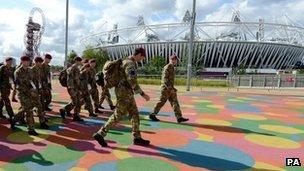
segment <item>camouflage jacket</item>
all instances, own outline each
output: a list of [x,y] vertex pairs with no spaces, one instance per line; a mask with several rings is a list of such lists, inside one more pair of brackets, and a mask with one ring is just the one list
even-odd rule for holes
[[29,94],[31,89],[36,89],[36,88],[32,80],[32,73],[30,68],[29,67],[27,68],[19,67],[15,72],[15,82],[17,86],[17,91],[18,89],[19,93],[25,94]]
[[13,67],[9,67],[5,65],[2,65],[0,68],[0,88],[3,89],[10,89],[12,88],[11,84],[13,84],[14,76],[14,69]]
[[97,88],[96,77],[96,70],[94,68],[90,68],[92,69],[88,72],[89,78],[89,84],[90,84],[92,88]]
[[125,77],[123,79],[122,77],[122,82],[124,82],[128,85],[126,86],[131,89],[135,94],[139,94],[143,93],[143,92],[139,85],[137,81],[137,63],[130,58],[126,58],[128,59],[123,60],[122,66],[125,73]]
[[87,93],[90,91],[88,90],[92,88],[89,87],[89,80],[90,74],[89,76],[90,72],[88,71],[82,70],[80,73],[80,79],[81,91],[85,93]]
[[41,74],[42,83],[42,87],[45,88],[51,88],[51,69],[50,65],[49,65],[45,63],[43,63],[41,68],[42,76]]
[[170,64],[165,65],[163,69],[162,73],[161,88],[164,89],[172,90],[176,89],[174,87],[174,80],[175,74],[174,65],[169,63]]
[[80,71],[77,65],[75,64],[72,65],[72,66],[67,69],[67,87],[69,88],[78,89],[82,88],[80,86]]
[[39,67],[35,65],[31,68],[33,79],[33,81],[37,89],[41,89],[42,87],[42,79],[43,81],[42,77],[43,79],[42,67]]

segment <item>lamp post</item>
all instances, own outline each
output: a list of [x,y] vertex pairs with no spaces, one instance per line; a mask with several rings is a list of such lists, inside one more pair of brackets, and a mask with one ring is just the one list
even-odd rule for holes
[[69,9],[69,0],[66,0],[66,20],[65,35],[65,56],[64,65],[67,66],[67,62],[68,48],[68,25]]
[[196,14],[196,0],[193,0],[193,5],[191,19],[190,31],[190,35],[188,49],[188,57],[187,74],[187,91],[190,91],[191,78],[192,66],[193,47],[194,33],[194,29]]

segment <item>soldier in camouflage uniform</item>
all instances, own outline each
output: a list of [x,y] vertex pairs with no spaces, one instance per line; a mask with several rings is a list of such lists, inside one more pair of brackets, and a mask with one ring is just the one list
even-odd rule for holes
[[[95,59],[92,59],[83,65],[85,66],[87,63],[90,67],[91,68],[87,71],[88,79],[88,83],[87,87],[88,87],[90,91],[89,92],[89,96],[93,98],[92,99],[94,103],[94,109],[95,113],[101,113],[103,112],[98,109],[100,107],[99,100],[99,92],[97,86],[97,85],[95,77],[96,73],[95,69],[96,63]],[[88,107],[86,104],[85,109],[88,109]],[[83,69],[85,68],[84,66]]]
[[65,116],[65,115],[69,116],[71,115],[70,112],[74,109],[73,121],[83,122],[84,121],[81,117],[80,119],[81,102],[81,98],[80,100],[81,94],[81,90],[80,92],[81,87],[80,82],[80,71],[79,67],[81,64],[82,60],[83,59],[79,57],[75,57],[73,61],[74,61],[74,64],[70,67],[67,70],[67,89],[69,94],[71,98],[71,102],[62,109],[60,109],[60,114],[61,116]]
[[5,65],[2,65],[0,68],[0,90],[1,94],[0,99],[0,116],[3,117],[4,117],[2,111],[2,110],[5,105],[6,109],[6,110],[9,116],[9,120],[11,124],[11,128],[14,129],[14,125],[13,121],[14,113],[12,108],[11,103],[9,98],[12,87],[13,81],[13,75],[14,75],[12,66],[12,62],[13,58],[9,57],[5,59]]
[[51,91],[52,89],[51,80],[52,82],[51,73],[51,68],[49,64],[51,62],[52,58],[53,57],[49,54],[45,54],[44,59],[44,61],[42,65],[42,92],[42,96],[41,100],[42,106],[45,111],[51,111],[53,110],[49,108],[49,106],[52,100],[52,95]]
[[24,113],[25,113],[27,123],[28,127],[28,134],[31,135],[37,135],[39,134],[35,131],[34,124],[34,120],[32,110],[33,107],[32,102],[32,96],[37,96],[37,89],[34,84],[32,80],[32,73],[30,68],[29,67],[30,58],[26,56],[22,56],[24,57],[21,57],[22,66],[18,68],[15,72],[15,80],[17,87],[18,93],[18,97],[20,101],[21,107],[18,112],[14,119],[14,122],[19,121],[20,118],[22,118]]
[[102,127],[98,132],[93,135],[93,137],[102,147],[106,147],[107,144],[104,138],[111,127],[116,123],[117,123],[122,116],[128,113],[132,116],[132,133],[134,137],[133,143],[137,145],[149,145],[150,141],[142,139],[139,128],[140,123],[138,110],[134,96],[134,94],[140,94],[146,101],[150,101],[150,97],[143,92],[137,82],[137,73],[136,75],[137,69],[136,64],[145,58],[145,50],[142,48],[136,48],[134,54],[123,61],[122,65],[122,69],[123,73],[120,83],[116,88],[115,86],[115,91],[117,99],[117,104],[116,108],[114,112],[107,122]]
[[45,113],[43,109],[42,101],[41,99],[43,95],[42,92],[42,82],[43,78],[42,65],[43,60],[41,57],[37,57],[33,60],[35,61],[35,65],[31,68],[32,74],[32,80],[37,90],[37,92],[36,96],[32,96],[32,103],[33,107],[36,107],[37,109],[36,111],[39,118],[40,123],[40,127],[44,129],[49,129],[49,127],[46,123]]
[[98,117],[96,116],[98,115],[94,114],[93,107],[90,94],[90,85],[89,81],[90,73],[91,68],[89,63],[86,63],[82,68],[81,72],[80,73],[80,78],[81,92],[82,98],[81,96],[82,101],[82,105],[84,103],[86,107],[86,108],[89,112],[89,116],[94,117]]
[[171,105],[174,110],[175,116],[177,120],[178,123],[185,122],[189,120],[187,119],[182,117],[182,115],[179,104],[177,98],[177,89],[174,88],[174,81],[175,73],[174,66],[177,65],[178,61],[178,57],[176,55],[172,55],[171,57],[170,55],[170,62],[163,68],[161,86],[161,97],[160,97],[158,102],[155,107],[153,113],[149,115],[149,118],[153,121],[159,121],[159,120],[156,116],[168,99]]

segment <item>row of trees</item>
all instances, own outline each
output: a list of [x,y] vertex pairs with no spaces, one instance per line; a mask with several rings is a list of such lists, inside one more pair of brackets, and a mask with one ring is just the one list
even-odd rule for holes
[[[157,75],[161,74],[162,70],[162,69],[167,63],[168,62],[166,58],[161,56],[156,56],[152,58],[152,60],[148,62],[150,63],[146,63],[138,68],[138,72],[139,74],[150,75]],[[82,53],[82,57],[84,57],[87,59],[96,59],[97,66],[98,70],[102,70],[102,68],[106,61],[110,59],[106,51],[105,51],[100,48],[92,49],[94,48],[87,47]],[[179,65],[177,68],[177,73],[175,74],[182,75],[186,75],[187,71],[187,61],[183,60]],[[72,50],[68,55],[68,62],[72,64],[73,58],[79,55],[76,52]],[[204,67],[199,67],[194,65],[193,68],[192,73],[195,75],[202,71],[203,71]]]
[[[103,50],[99,48],[95,49],[88,47],[82,52],[82,56],[86,58],[87,59],[94,59],[96,60],[97,68],[98,70],[102,70],[103,67],[106,61],[110,59],[109,58],[108,53]],[[74,51],[72,50],[68,55],[68,62],[71,64],[74,58],[75,57],[79,55]]]

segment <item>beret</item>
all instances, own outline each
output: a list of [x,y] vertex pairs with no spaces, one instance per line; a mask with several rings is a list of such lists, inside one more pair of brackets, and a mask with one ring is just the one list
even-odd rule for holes
[[33,60],[36,62],[43,62],[43,58],[42,58],[39,56],[38,56]]
[[30,61],[30,58],[27,56],[23,56],[19,59],[22,61]]
[[11,61],[14,59],[11,57],[7,57],[5,60],[6,62]]
[[74,59],[74,61],[82,61],[82,58],[78,56],[77,55]]
[[51,55],[47,53],[46,55],[45,53],[45,58],[50,59],[52,59],[52,56]]

